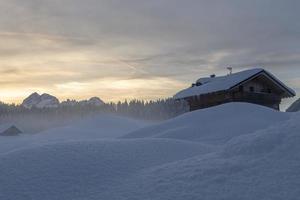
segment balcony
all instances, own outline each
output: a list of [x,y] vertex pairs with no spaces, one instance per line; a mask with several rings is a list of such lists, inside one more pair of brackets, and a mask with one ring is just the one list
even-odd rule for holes
[[232,94],[232,99],[235,101],[241,101],[257,103],[261,104],[265,104],[280,103],[281,101],[281,97],[278,95],[270,93],[266,93],[250,92],[238,92]]

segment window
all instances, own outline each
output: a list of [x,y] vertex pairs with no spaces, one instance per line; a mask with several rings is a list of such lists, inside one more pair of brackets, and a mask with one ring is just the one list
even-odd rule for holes
[[244,91],[244,87],[243,86],[239,86],[239,91],[242,92]]
[[252,86],[249,88],[250,92],[254,92],[254,87]]
[[267,90],[267,93],[272,93],[272,91],[269,87]]

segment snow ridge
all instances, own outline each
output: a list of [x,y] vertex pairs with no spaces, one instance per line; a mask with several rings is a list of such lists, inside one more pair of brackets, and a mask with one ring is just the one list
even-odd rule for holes
[[287,110],[287,112],[296,112],[300,111],[300,99],[296,100]]

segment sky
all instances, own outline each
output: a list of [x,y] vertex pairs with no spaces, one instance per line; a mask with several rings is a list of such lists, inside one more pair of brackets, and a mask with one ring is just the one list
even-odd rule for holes
[[[137,98],[146,100],[170,97],[180,90],[191,85],[198,78],[212,74],[223,75],[227,73],[226,67],[230,66],[235,71],[256,67],[263,67],[274,74],[300,94],[300,1],[296,0],[184,0],[62,0],[0,0],[0,101],[19,103],[32,92],[49,93],[61,99],[83,99],[97,95],[105,101],[114,101]],[[296,99],[290,99],[284,102],[290,102]]]

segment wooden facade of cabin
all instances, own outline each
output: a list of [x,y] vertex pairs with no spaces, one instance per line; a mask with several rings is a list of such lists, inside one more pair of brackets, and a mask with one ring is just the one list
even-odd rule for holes
[[[211,92],[209,92],[202,94],[189,96],[182,98],[186,100],[190,107],[190,111],[211,107],[226,103],[233,102],[244,102],[256,104],[269,107],[278,110],[280,109],[280,104],[283,98],[291,97],[295,95],[292,90],[288,89],[285,85],[273,76],[262,70],[262,71],[239,82],[231,86],[230,89]],[[196,83],[192,87],[202,87],[201,83]],[[211,77],[210,80],[212,83],[214,77]]]
[[206,108],[232,102],[244,102],[257,104],[269,107],[278,110],[280,109],[281,98],[279,96],[272,94],[267,94],[250,92],[240,91],[225,91],[223,92],[219,92],[213,93],[197,96],[190,97],[186,99],[189,104],[190,108],[190,111]]

